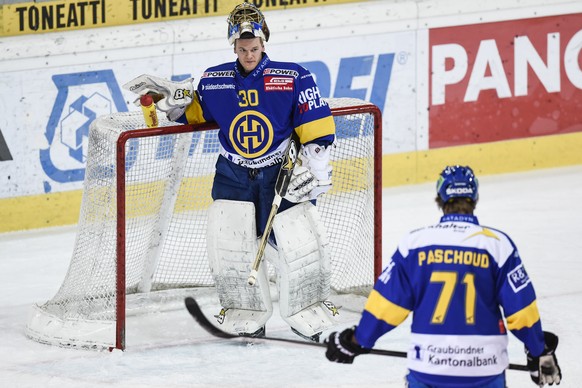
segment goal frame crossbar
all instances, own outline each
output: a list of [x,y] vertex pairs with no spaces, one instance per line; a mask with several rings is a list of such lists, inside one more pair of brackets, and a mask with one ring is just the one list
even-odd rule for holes
[[[117,228],[116,239],[116,254],[117,258],[116,269],[116,333],[115,346],[108,350],[118,349],[125,350],[126,304],[126,283],[125,274],[126,268],[125,264],[126,252],[126,176],[125,172],[126,160],[126,144],[131,139],[165,135],[189,133],[210,130],[215,130],[219,128],[215,121],[196,125],[180,125],[151,128],[146,128],[131,130],[121,133],[116,144],[116,162],[117,166],[116,193],[116,222]],[[378,183],[374,185],[374,206],[373,210],[374,218],[374,281],[380,275],[382,268],[381,261],[382,249],[381,241],[382,235],[382,155],[375,155],[373,170],[374,181]],[[331,108],[333,117],[352,114],[371,114],[374,118],[374,150],[382,150],[382,115],[380,109],[372,103],[360,106]]]

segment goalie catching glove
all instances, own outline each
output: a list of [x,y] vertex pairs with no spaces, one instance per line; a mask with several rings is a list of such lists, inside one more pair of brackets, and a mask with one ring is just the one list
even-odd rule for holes
[[[139,95],[150,94],[157,94],[163,96],[160,100],[155,99],[157,109],[166,113],[167,118],[171,121],[175,121],[184,114],[185,108],[193,101],[194,92],[193,77],[179,82],[171,81],[155,76],[143,74],[123,85],[123,88]],[[134,103],[139,106],[139,97]]]
[[532,356],[530,352],[526,349],[527,361],[527,365],[532,381],[536,384],[541,387],[547,384],[552,385],[555,383],[560,384],[562,376],[555,353],[555,351],[558,345],[558,337],[553,333],[544,331],[545,348],[542,354],[536,357]]
[[361,354],[370,353],[369,349],[364,348],[352,340],[355,332],[355,326],[340,332],[333,332],[325,341],[326,346],[327,344],[326,358],[331,361],[339,363],[352,364],[355,357]]
[[332,178],[332,168],[329,163],[331,150],[331,146],[326,147],[313,143],[303,145],[299,160],[294,169],[286,194],[284,198],[291,202],[297,203],[315,199],[320,195],[329,191],[332,185],[331,176]]

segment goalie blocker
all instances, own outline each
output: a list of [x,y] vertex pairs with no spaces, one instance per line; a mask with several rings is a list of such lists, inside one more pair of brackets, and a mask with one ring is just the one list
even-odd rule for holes
[[[328,243],[324,229],[314,205],[309,202],[304,202],[280,213],[275,217],[273,228],[278,248],[277,253],[266,259],[276,267],[280,314],[296,334],[305,338],[318,342],[320,333],[334,324],[333,315],[337,314],[337,310],[331,302],[324,300],[330,295],[330,264],[325,249]],[[218,316],[218,322],[226,332],[241,335],[254,336],[264,334],[264,327],[273,312],[266,267],[260,265],[255,286],[248,285],[247,277],[258,248],[255,230],[254,204],[248,202],[217,200],[210,207],[207,234],[209,260],[220,302],[223,308]]]

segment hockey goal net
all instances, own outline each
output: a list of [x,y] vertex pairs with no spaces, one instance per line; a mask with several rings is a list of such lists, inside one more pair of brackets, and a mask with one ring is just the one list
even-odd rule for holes
[[[219,152],[218,131],[214,123],[196,126],[180,125],[161,119],[158,128],[145,128],[141,111],[101,116],[91,126],[81,209],[75,245],[68,271],[60,288],[53,298],[42,304],[34,305],[26,330],[27,336],[37,341],[54,345],[88,348],[125,348],[125,317],[133,302],[139,304],[148,298],[162,300],[172,294],[181,298],[191,290],[203,287],[213,289],[213,279],[207,262],[206,239],[207,209],[212,200],[210,194],[216,160]],[[336,125],[336,142],[332,151],[333,189],[318,199],[317,206],[328,234],[332,269],[331,287],[334,292],[367,294],[381,270],[381,114],[377,107],[359,99],[340,98],[327,100],[332,110]]]

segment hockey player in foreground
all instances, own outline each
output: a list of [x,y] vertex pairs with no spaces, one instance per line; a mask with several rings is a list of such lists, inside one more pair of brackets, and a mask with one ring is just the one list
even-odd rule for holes
[[195,92],[192,79],[180,82],[173,82],[144,74],[123,86],[138,94],[154,93],[163,98],[155,104],[172,121],[194,124],[214,121],[218,123],[221,148],[212,190],[213,203],[209,210],[207,240],[209,259],[222,309],[217,318],[224,331],[249,336],[264,336],[265,325],[273,310],[265,264],[259,267],[255,285],[248,284],[251,267],[257,252],[257,236],[262,236],[273,202],[277,177],[293,131],[297,132],[302,148],[300,158],[303,164],[295,167],[289,187],[273,223],[274,237],[269,242],[279,250],[272,261],[277,271],[280,314],[296,334],[318,342],[320,333],[333,324],[330,313],[323,303],[330,293],[330,265],[325,249],[327,239],[314,204],[317,196],[329,190],[331,186],[330,148],[335,136],[335,126],[328,104],[322,99],[311,73],[295,63],[273,62],[266,54],[264,45],[270,34],[262,12],[252,4],[242,2],[228,16],[228,42],[233,45],[237,60],[207,69],[203,74]]
[[496,229],[480,226],[473,213],[478,200],[478,181],[469,167],[454,166],[443,169],[438,181],[436,202],[444,214],[438,224],[413,231],[401,241],[389,264],[378,279],[367,301],[358,326],[331,334],[327,340],[326,358],[341,363],[352,363],[355,357],[373,347],[377,339],[403,322],[412,311],[411,343],[408,353],[408,387],[474,387],[505,388],[505,370],[508,366],[506,326],[503,321],[502,309],[509,329],[525,346],[531,378],[537,385],[560,383],[561,373],[555,353],[559,338],[551,332],[543,332],[533,286],[512,240],[504,233]]

